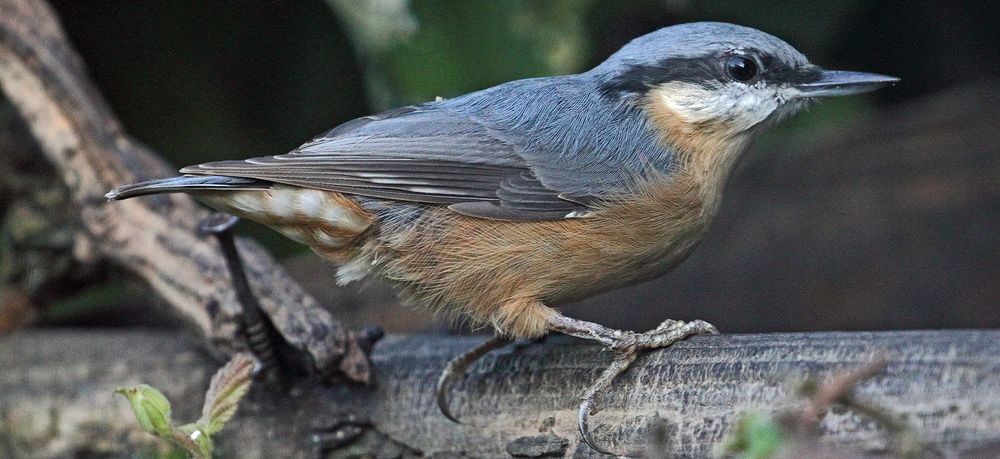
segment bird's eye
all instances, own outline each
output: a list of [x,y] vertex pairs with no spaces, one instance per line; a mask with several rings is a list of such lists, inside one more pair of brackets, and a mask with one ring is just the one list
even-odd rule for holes
[[735,80],[743,82],[747,82],[755,78],[758,73],[758,68],[754,60],[744,56],[733,56],[727,61],[725,65],[727,73]]

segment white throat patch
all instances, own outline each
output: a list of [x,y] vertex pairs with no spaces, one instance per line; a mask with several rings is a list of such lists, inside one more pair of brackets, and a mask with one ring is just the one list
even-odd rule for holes
[[790,89],[770,87],[759,81],[751,85],[733,82],[721,83],[711,89],[696,84],[676,81],[662,84],[656,92],[664,105],[686,122],[694,124],[711,123],[724,125],[734,134],[748,130],[765,121],[781,107],[794,107],[798,104],[784,104],[794,95]]

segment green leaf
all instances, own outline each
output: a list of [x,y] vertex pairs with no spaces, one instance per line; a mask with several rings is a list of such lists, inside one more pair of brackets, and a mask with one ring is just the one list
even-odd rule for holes
[[211,435],[221,430],[225,424],[235,414],[240,400],[249,391],[254,366],[254,362],[250,354],[240,353],[233,356],[230,361],[213,376],[206,396],[201,418],[195,423],[207,435]]
[[163,394],[156,389],[146,384],[131,388],[121,388],[115,391],[128,399],[138,422],[144,431],[162,437],[171,437],[172,433],[171,418],[171,407],[169,402]]

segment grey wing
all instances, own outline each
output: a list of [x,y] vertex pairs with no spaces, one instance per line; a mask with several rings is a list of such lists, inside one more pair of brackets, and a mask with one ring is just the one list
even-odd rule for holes
[[254,178],[273,182],[383,199],[432,204],[447,205],[456,212],[477,217],[507,220],[544,220],[561,219],[587,209],[580,201],[560,198],[562,191],[548,188],[539,181],[530,165],[519,155],[522,145],[501,133],[497,133],[464,115],[415,105],[347,122],[286,154],[238,161],[221,161],[186,167],[181,172],[191,174]]

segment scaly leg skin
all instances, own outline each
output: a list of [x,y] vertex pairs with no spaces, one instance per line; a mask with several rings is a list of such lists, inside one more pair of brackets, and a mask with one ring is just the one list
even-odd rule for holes
[[447,396],[448,390],[455,379],[463,375],[468,367],[473,363],[486,354],[511,342],[510,339],[498,336],[494,336],[466,352],[454,358],[450,361],[442,372],[437,383],[436,390],[436,400],[440,411],[445,417],[454,422],[459,423],[457,417],[452,414],[450,410]]
[[596,451],[611,455],[616,454],[597,445],[590,434],[588,421],[590,416],[596,414],[599,410],[597,400],[602,391],[609,387],[616,377],[627,369],[636,358],[638,351],[662,348],[693,335],[718,333],[717,329],[709,323],[699,320],[688,322],[667,319],[654,329],[644,333],[611,329],[595,323],[572,319],[558,313],[549,319],[549,330],[581,338],[598,341],[616,353],[616,357],[600,376],[582,395],[578,415],[578,427],[585,442]]

